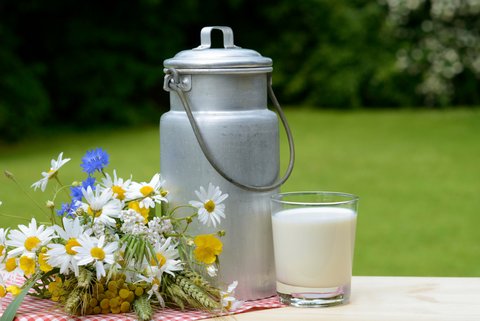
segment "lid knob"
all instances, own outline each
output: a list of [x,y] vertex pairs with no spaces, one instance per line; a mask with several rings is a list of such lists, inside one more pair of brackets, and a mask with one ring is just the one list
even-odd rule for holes
[[240,48],[240,47],[234,45],[233,32],[231,28],[226,26],[209,26],[201,29],[200,38],[202,44],[193,50],[198,50],[207,49],[211,48],[211,33],[213,29],[222,31],[223,35],[223,44],[225,49],[229,49]]
[[[269,57],[264,57],[254,50],[244,49],[234,45],[233,32],[231,28],[226,26],[209,26],[201,29],[200,35],[201,45],[191,50],[184,50],[178,53],[173,57],[164,61],[165,68],[175,68],[183,72],[194,73],[249,73],[253,72],[258,73],[272,72],[272,61]],[[221,31],[223,36],[223,46],[220,48],[212,48],[212,37],[211,35],[213,30]]]

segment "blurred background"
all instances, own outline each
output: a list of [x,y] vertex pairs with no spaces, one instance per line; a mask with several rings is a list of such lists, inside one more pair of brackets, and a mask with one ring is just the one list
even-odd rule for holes
[[[62,151],[73,160],[62,172],[64,182],[79,180],[81,156],[88,149],[103,146],[111,156],[111,166],[124,176],[132,174],[136,180],[148,180],[159,167],[158,119],[169,108],[168,93],[163,91],[163,61],[181,50],[198,47],[200,28],[210,25],[226,25],[233,28],[236,45],[255,50],[274,60],[273,87],[285,109],[297,142],[297,162],[294,172],[283,190],[320,189],[357,193],[361,198],[354,273],[366,275],[409,275],[480,276],[480,234],[477,230],[480,221],[480,0],[380,0],[266,0],[180,1],[146,0],[130,1],[0,0],[0,168],[10,170],[30,194],[29,187]],[[37,214],[38,210],[11,181],[3,176],[0,185],[0,221],[3,226],[13,226]],[[32,196],[42,205],[48,197],[38,192]]]
[[396,0],[369,1],[361,0],[279,0],[171,1],[155,0],[90,2],[86,1],[1,0],[0,5],[0,135],[3,140],[18,139],[44,126],[75,127],[83,128],[112,124],[132,125],[152,121],[152,113],[168,110],[167,97],[162,90],[162,62],[181,50],[199,46],[199,30],[205,25],[228,25],[234,29],[236,45],[256,50],[274,60],[274,85],[282,104],[305,104],[317,107],[341,109],[420,107],[437,108],[480,105],[480,41],[479,0],[458,1]]

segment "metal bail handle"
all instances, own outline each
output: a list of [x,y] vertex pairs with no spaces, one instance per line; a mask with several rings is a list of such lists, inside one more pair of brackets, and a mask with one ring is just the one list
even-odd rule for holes
[[205,27],[201,29],[200,38],[201,42],[200,46],[194,49],[195,50],[203,49],[207,49],[211,48],[211,33],[213,29],[222,31],[223,35],[224,49],[230,49],[241,48],[234,45],[233,31],[230,27],[222,26],[211,26],[209,27]]
[[212,167],[225,179],[234,185],[244,190],[258,192],[264,192],[273,190],[284,184],[292,172],[294,165],[295,157],[295,153],[293,137],[284,113],[273,91],[272,86],[271,73],[268,74],[268,93],[278,113],[286,133],[288,141],[290,157],[288,166],[286,172],[282,178],[273,184],[265,186],[255,186],[241,183],[232,178],[219,167],[209,150],[208,146],[205,142],[194,117],[189,103],[184,92],[184,89],[179,81],[178,70],[169,67],[166,72],[164,88],[169,88],[175,91],[178,95],[182,103],[198,143],[204,155]]

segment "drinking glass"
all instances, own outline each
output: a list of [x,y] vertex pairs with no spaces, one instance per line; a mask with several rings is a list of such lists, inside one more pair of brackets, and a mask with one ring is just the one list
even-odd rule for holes
[[277,292],[281,302],[292,306],[303,307],[322,307],[349,303],[350,296],[352,268],[354,249],[357,215],[358,197],[351,194],[335,192],[311,191],[307,192],[290,192],[273,195],[271,199],[272,221],[274,250],[277,285]]

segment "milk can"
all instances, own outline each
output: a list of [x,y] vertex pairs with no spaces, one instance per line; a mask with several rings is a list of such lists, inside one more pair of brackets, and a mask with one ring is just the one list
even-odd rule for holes
[[[227,234],[222,238],[223,252],[220,256],[220,270],[216,282],[221,286],[237,280],[236,298],[246,300],[264,298],[275,294],[275,277],[269,199],[287,179],[293,168],[294,154],[293,141],[284,115],[271,89],[272,60],[255,51],[241,48],[234,45],[232,30],[228,27],[204,27],[200,35],[201,45],[196,48],[179,52],[172,58],[164,61],[165,75],[164,89],[170,92],[170,111],[162,115],[160,125],[161,171],[171,196],[170,206],[185,204],[197,198],[194,191],[211,183],[230,195],[226,201],[226,218],[222,220],[221,227]],[[279,128],[277,115],[266,107],[269,95],[286,130],[290,149],[290,160],[286,173],[279,179]],[[215,28],[223,32],[223,48],[211,48],[211,33]],[[218,228],[208,227],[194,222],[193,233],[214,233]]]

